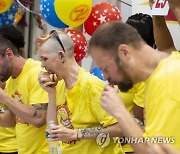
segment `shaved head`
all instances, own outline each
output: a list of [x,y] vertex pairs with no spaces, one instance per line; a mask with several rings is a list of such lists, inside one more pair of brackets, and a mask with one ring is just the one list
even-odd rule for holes
[[[70,57],[73,56],[74,58],[74,43],[72,39],[66,34],[62,32],[58,32],[58,35],[64,47],[65,51]],[[57,40],[55,40],[57,39],[52,37],[50,38],[43,43],[40,48],[44,50],[49,52],[56,53],[61,50],[63,50],[61,46]]]

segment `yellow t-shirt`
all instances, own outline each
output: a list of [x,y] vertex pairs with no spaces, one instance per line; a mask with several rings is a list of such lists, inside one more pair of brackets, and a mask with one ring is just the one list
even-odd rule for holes
[[[40,62],[35,61],[31,59],[28,59],[25,64],[22,71],[18,77],[14,79],[12,78],[9,79],[6,84],[6,90],[9,95],[27,105],[31,105],[35,104],[46,103],[48,102],[48,98],[47,94],[40,86],[38,80],[38,75],[39,73],[42,69],[40,65]],[[30,124],[28,124],[20,119],[18,119],[16,125],[16,135],[18,151],[19,154],[47,154],[48,150],[46,141],[45,134],[46,125],[43,126],[39,128],[37,128]]]
[[[0,152],[6,153],[17,152],[16,137],[15,133],[15,129],[13,126],[12,128],[0,127]],[[7,109],[2,103],[0,106],[5,109]]]
[[[144,107],[143,96],[144,98],[145,83],[143,82],[139,83],[138,83],[133,86],[133,88],[132,88],[127,92],[119,92],[119,94],[123,101],[127,110],[132,114],[133,114],[134,103],[139,106],[142,107]],[[123,146],[122,144],[123,151],[126,152],[133,152],[133,151],[132,147],[128,144],[124,144]]]
[[180,89],[180,53],[178,52],[172,52],[172,53],[169,57],[165,59],[160,62],[155,70],[152,75],[148,78],[146,82],[147,86],[145,92],[145,118],[146,116],[145,123],[145,136],[151,137],[158,136],[166,137],[166,140],[168,137],[174,147],[180,150],[180,94],[179,96]]
[[[67,90],[63,82],[61,80],[61,85],[56,87],[57,91],[57,116],[59,123],[71,129],[91,128],[94,127],[103,126],[105,127],[113,124],[118,122],[110,116],[101,108],[100,103],[101,91],[102,93],[105,83],[96,77],[87,72],[81,68],[79,73],[77,82],[71,90]],[[60,146],[63,154],[108,154],[112,153],[115,154],[123,154],[120,144],[116,143],[111,139],[110,143],[107,147],[99,148],[95,140],[81,140],[74,143],[66,144],[68,143],[61,143]]]

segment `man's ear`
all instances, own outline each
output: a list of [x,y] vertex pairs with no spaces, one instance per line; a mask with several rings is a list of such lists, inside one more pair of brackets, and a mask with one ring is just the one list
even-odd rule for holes
[[128,58],[129,60],[130,56],[129,51],[129,47],[125,44],[121,44],[120,46],[119,44],[118,51],[118,56],[121,58]]
[[59,51],[58,54],[59,59],[62,61],[63,64],[65,61],[65,52],[63,51]]
[[13,49],[7,48],[5,52],[5,56],[12,57],[14,54],[12,50]]

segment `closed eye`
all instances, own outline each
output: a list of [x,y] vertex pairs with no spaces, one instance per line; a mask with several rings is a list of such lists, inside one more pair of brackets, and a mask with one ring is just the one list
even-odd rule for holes
[[43,57],[41,55],[41,60],[39,61],[47,61],[49,59],[45,57]]

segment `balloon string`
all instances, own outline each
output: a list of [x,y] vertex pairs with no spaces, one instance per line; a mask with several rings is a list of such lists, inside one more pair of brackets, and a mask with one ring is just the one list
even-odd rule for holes
[[123,3],[131,7],[133,6],[121,0],[118,0],[118,1]]
[[16,0],[18,4],[22,6],[25,10],[33,14],[41,16],[42,15],[38,13],[29,9],[25,6],[18,0]]

